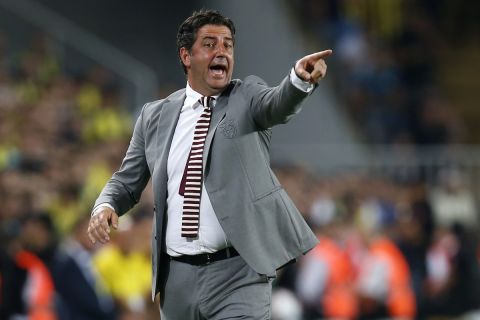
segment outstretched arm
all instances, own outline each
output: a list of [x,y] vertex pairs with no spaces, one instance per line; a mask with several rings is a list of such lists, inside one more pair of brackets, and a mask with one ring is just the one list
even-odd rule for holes
[[[270,128],[275,125],[289,121],[301,108],[301,103],[308,95],[316,84],[325,77],[327,68],[326,64],[324,59],[332,54],[332,50],[326,50],[308,55],[297,61],[290,76],[285,78],[280,85],[273,87],[269,87],[260,79],[255,77],[246,79],[247,86],[250,90],[252,99],[251,103],[252,117],[259,128],[266,129]],[[306,90],[298,86],[298,83],[303,81],[312,88]]]

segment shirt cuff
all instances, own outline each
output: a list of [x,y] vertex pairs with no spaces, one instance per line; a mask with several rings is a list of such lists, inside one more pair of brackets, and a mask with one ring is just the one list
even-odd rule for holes
[[97,214],[100,210],[106,207],[110,208],[114,211],[115,211],[114,207],[108,203],[102,203],[98,205],[93,209],[91,216],[92,215],[93,216]]
[[304,92],[309,93],[313,90],[315,86],[311,83],[307,81],[305,81],[298,77],[296,73],[295,72],[294,68],[292,68],[290,74],[290,80],[293,85],[300,90]]

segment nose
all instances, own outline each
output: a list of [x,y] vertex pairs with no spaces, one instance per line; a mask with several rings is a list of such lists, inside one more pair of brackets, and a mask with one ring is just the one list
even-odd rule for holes
[[219,43],[216,46],[216,55],[219,56],[225,56],[226,50],[223,44]]
[[223,41],[218,41],[216,46],[215,47],[215,52],[216,56],[218,56],[225,57],[227,54],[227,48],[225,48],[225,45]]

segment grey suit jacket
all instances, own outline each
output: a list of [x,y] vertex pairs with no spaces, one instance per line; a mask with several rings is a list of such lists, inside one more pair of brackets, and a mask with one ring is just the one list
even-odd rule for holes
[[[242,81],[234,79],[220,96],[213,110],[211,123],[204,150],[205,175],[204,183],[216,215],[229,240],[248,264],[259,274],[274,275],[278,268],[308,251],[316,245],[317,240],[270,168],[269,149],[272,127],[277,124],[284,123],[300,110],[300,104],[308,95],[292,85],[288,76],[276,87],[268,87],[259,77],[251,76]],[[137,121],[129,147],[120,169],[111,178],[95,203],[110,203],[119,215],[123,214],[138,202],[142,192],[151,176],[154,194],[155,218],[152,233],[152,261],[153,275],[152,298],[160,291],[167,271],[163,270],[161,252],[165,245],[164,238],[166,222],[167,176],[167,160],[173,135],[185,97],[185,88],[162,100],[148,103],[144,106]]]

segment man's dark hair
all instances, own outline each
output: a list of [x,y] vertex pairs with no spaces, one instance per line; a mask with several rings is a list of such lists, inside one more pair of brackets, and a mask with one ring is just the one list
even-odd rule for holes
[[[223,25],[229,28],[233,39],[235,34],[235,27],[233,21],[227,17],[224,16],[219,12],[215,10],[208,10],[202,9],[202,10],[193,12],[191,16],[186,19],[180,26],[177,33],[177,51],[180,56],[180,50],[183,46],[190,52],[193,45],[196,39],[197,31],[205,25]],[[187,74],[187,70],[180,58],[180,61],[183,67],[185,74]]]

